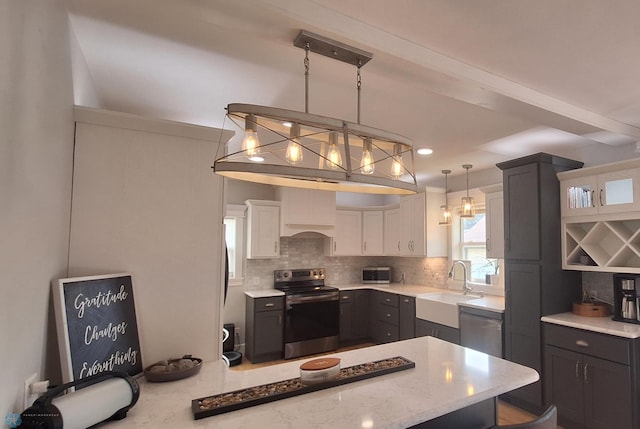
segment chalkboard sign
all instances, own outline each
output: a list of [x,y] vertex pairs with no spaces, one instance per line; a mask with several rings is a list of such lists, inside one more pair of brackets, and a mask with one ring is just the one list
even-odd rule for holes
[[132,376],[142,373],[142,363],[136,317],[131,274],[114,274],[110,275],[61,279],[53,282],[52,286],[63,377],[64,383],[83,378],[106,371],[123,371]]

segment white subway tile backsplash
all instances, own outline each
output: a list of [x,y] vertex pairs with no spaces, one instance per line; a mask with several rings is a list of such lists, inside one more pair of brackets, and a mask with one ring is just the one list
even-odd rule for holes
[[245,290],[253,290],[268,289],[273,287],[273,271],[278,269],[301,268],[324,268],[326,272],[326,283],[336,285],[361,283],[361,269],[368,266],[392,266],[394,283],[399,281],[403,272],[405,273],[405,283],[424,285],[443,286],[447,272],[447,258],[392,257],[378,256],[357,256],[349,257],[339,256],[333,257],[324,255],[324,237],[311,238],[281,237],[280,242],[280,259],[247,260],[246,272],[246,279],[260,278],[257,286],[254,282],[245,282]]

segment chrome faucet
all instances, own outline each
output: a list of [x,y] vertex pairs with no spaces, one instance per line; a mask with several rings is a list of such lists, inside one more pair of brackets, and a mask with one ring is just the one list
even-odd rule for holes
[[455,260],[453,263],[451,268],[448,274],[448,278],[452,279],[454,270],[456,265],[461,265],[463,269],[463,294],[466,295],[469,293],[478,293],[483,298],[483,292],[477,292],[473,291],[471,287],[468,285],[467,268],[466,264],[460,260]]
[[471,292],[471,289],[467,283],[467,265],[463,262],[459,260],[457,261],[453,261],[453,263],[451,266],[451,270],[449,270],[449,278],[452,279],[453,277],[453,271],[456,267],[456,265],[458,265],[462,266],[462,273],[464,277],[463,283],[462,286],[462,294],[465,295],[470,292]]

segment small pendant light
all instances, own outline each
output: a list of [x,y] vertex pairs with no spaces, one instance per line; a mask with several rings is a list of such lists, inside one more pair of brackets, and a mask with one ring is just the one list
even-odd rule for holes
[[445,176],[445,204],[441,206],[440,205],[439,225],[451,225],[452,219],[452,213],[451,209],[448,205],[448,196],[447,198],[448,186],[447,177],[451,172],[451,170],[442,170],[442,172]]
[[342,160],[340,151],[337,145],[338,135],[337,131],[332,131],[329,135],[329,147],[327,153],[328,166],[333,170],[337,170],[343,167]]
[[401,149],[399,144],[394,145],[394,154],[392,158],[391,175],[396,180],[400,178],[404,172],[404,168],[402,160]]
[[300,134],[300,125],[296,123],[293,123],[290,130],[290,140],[287,147],[285,156],[288,163],[294,165],[299,162],[303,160],[303,154],[302,149],[298,141]]
[[257,121],[256,116],[252,114],[248,114],[245,119],[245,135],[242,144],[242,149],[250,160],[255,157],[260,153],[260,145],[257,133]]
[[363,151],[361,160],[360,165],[360,170],[362,174],[370,175],[374,173],[375,168],[374,161],[372,153],[372,142],[371,138],[366,137],[363,142]]
[[475,217],[475,208],[474,199],[469,196],[469,170],[473,166],[469,164],[464,164],[466,165],[461,166],[466,169],[466,173],[467,187],[466,186],[467,193],[467,197],[462,197],[461,204],[461,211],[460,218],[471,218]]

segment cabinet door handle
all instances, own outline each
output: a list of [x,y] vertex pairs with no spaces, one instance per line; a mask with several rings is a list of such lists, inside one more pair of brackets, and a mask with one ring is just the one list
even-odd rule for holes
[[274,250],[277,254],[278,250],[278,243],[276,242],[274,242]]
[[486,240],[485,248],[486,246],[486,251],[490,251],[490,240],[488,237]]
[[367,247],[367,243],[365,240],[364,245],[364,250],[366,253]]
[[392,316],[389,314],[387,314],[386,317],[389,318]]
[[398,248],[398,252],[402,251],[401,250],[401,245],[400,241],[398,241],[397,248]]
[[267,307],[273,307],[274,305],[274,303],[266,303],[265,306],[265,307],[269,308]]
[[603,189],[600,189],[599,194],[599,200],[600,206],[604,206],[603,205],[602,199]]
[[589,383],[588,376],[588,363],[585,363],[584,366],[583,371],[585,385]]
[[279,315],[279,319],[277,320],[279,320],[278,324],[281,325],[282,325],[282,315]]
[[409,303],[409,299],[405,298],[404,301],[405,303]]
[[576,380],[580,381],[580,373],[579,368],[580,362],[578,361],[576,361],[575,368],[575,376]]
[[349,298],[349,296],[343,296],[342,299],[344,300],[348,300]]
[[576,345],[580,347],[587,348],[589,347],[589,343],[585,340],[576,340]]
[[592,201],[592,205],[590,206],[595,207],[596,207],[595,198],[594,199],[595,195],[595,190],[593,190],[591,191],[592,195],[591,200]]
[[336,241],[334,241],[333,246],[333,250],[336,251]]

